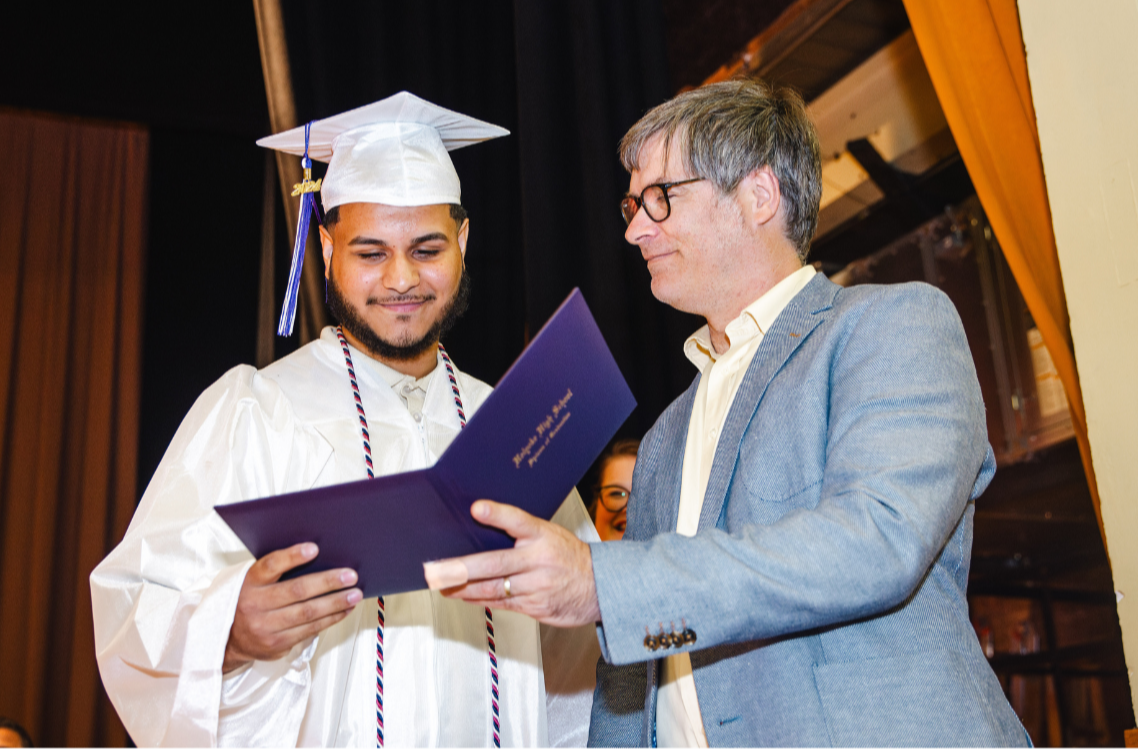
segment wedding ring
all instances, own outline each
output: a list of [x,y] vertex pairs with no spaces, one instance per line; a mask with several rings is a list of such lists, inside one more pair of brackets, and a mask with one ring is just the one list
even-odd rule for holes
[[504,593],[507,598],[512,595],[511,588],[511,581],[507,576],[504,580]]

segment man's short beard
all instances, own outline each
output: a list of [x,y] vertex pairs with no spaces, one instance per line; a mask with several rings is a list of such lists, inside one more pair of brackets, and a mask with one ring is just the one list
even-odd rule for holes
[[418,340],[402,342],[391,342],[383,339],[366,321],[357,309],[345,298],[335,282],[334,275],[330,268],[328,280],[328,302],[331,312],[345,330],[352,335],[368,353],[382,360],[401,361],[414,360],[436,345],[441,337],[448,332],[468,308],[471,284],[468,273],[464,270],[457,290],[430,329]]

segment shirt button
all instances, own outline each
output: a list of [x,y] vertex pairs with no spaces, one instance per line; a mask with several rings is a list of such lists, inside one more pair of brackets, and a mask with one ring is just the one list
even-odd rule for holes
[[417,423],[421,423],[423,418],[422,413],[418,412],[413,412],[412,417]]
[[715,439],[717,434],[717,428],[712,427],[709,431],[708,434],[708,438],[711,439]]
[[402,392],[405,396],[406,395],[410,393],[412,389],[410,385],[411,384],[405,384],[402,388]]

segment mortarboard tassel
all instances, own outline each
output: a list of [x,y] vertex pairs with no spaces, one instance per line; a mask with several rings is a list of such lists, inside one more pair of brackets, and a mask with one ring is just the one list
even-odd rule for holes
[[322,180],[311,181],[311,160],[308,155],[309,135],[312,122],[305,125],[305,150],[302,160],[304,175],[302,182],[295,185],[292,194],[301,198],[298,216],[298,222],[289,276],[277,331],[278,336],[290,336],[293,331],[300,278],[303,267],[306,241],[311,215],[316,214],[319,223],[319,214],[315,201],[314,193],[321,189]]

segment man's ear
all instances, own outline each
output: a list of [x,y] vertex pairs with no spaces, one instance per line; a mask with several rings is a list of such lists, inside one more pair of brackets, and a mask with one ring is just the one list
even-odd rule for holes
[[325,268],[324,275],[327,280],[329,276],[329,272],[333,251],[333,240],[331,234],[324,226],[319,226],[319,232]]
[[467,246],[469,231],[469,227],[470,223],[468,218],[464,220],[462,225],[459,229],[457,238],[461,254],[464,261]]
[[781,203],[781,193],[779,180],[768,165],[764,165],[747,175],[739,185],[738,192],[743,213],[747,223],[756,229],[768,224],[778,216]]

